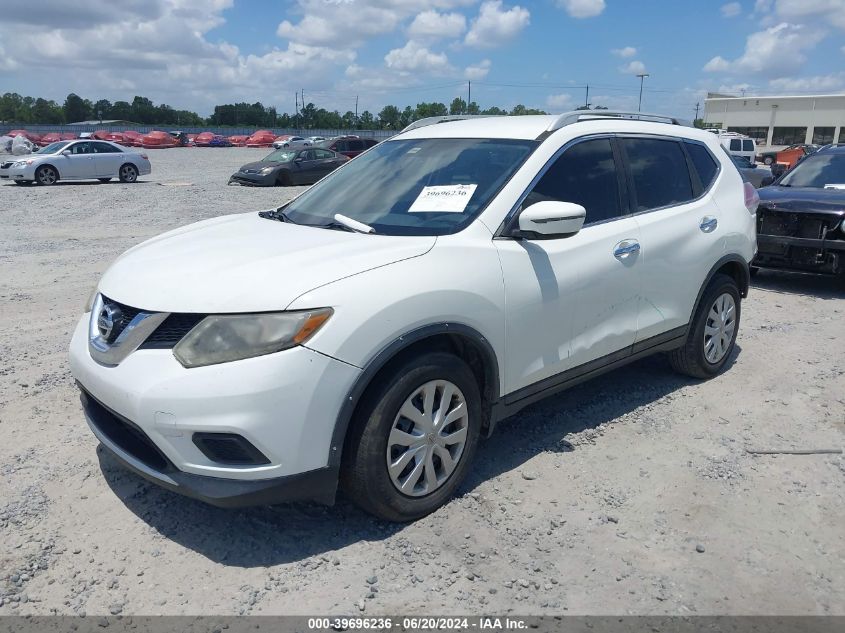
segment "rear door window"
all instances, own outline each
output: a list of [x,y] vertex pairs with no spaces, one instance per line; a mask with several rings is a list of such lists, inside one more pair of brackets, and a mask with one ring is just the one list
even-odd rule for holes
[[693,189],[685,155],[679,142],[671,139],[637,138],[623,138],[621,141],[627,155],[636,201],[636,211],[644,211],[684,203],[693,199]]
[[755,151],[755,148],[753,140],[749,139],[742,141],[742,151]]
[[708,189],[715,180],[719,170],[719,165],[708,149],[702,144],[689,141],[685,141],[685,145],[699,178],[699,180],[704,190]]
[[349,151],[361,151],[365,149],[363,141],[359,140],[353,140],[349,142]]
[[739,139],[731,139],[730,142],[730,150],[733,151],[742,151],[741,140]]
[[348,142],[346,141],[337,141],[334,146],[334,150],[338,152],[343,152],[348,151]]

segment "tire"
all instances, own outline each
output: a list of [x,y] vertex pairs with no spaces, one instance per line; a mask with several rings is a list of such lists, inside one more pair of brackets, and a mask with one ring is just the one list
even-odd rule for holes
[[280,172],[277,176],[276,182],[276,186],[291,186],[292,184],[291,178],[289,173],[285,172]]
[[35,175],[36,182],[41,185],[48,186],[55,184],[58,181],[59,177],[57,170],[53,167],[49,165],[45,165],[37,168]]
[[138,175],[138,170],[133,164],[127,163],[120,167],[119,172],[119,178],[120,182],[125,183],[133,183],[137,181]]
[[774,158],[770,156],[767,156],[763,158],[763,163],[768,166],[772,165],[774,162]]
[[99,182],[103,183],[107,183],[111,181],[111,178],[98,178]]
[[[448,501],[467,473],[478,443],[482,418],[481,398],[478,385],[471,369],[459,357],[443,352],[433,352],[411,358],[390,368],[376,384],[372,385],[352,422],[341,473],[341,485],[352,501],[366,511],[384,520],[399,522],[411,521],[429,514]],[[439,417],[442,399],[446,393],[451,393],[447,413],[456,418],[449,424],[432,429],[427,423]],[[409,407],[416,409],[413,419],[400,414],[400,410],[410,411]],[[389,461],[397,465],[393,477],[389,471]],[[425,394],[434,393],[427,408]],[[404,442],[412,437],[417,439],[411,444]],[[398,487],[403,483],[407,488],[404,492]],[[391,443],[393,436],[401,441]],[[443,459],[454,460],[452,465]]]
[[[683,346],[669,353],[669,359],[672,366],[677,372],[699,379],[708,379],[718,374],[727,362],[733,351],[740,323],[741,309],[740,293],[736,282],[732,277],[722,274],[717,274],[713,278],[704,293],[691,323],[687,339]],[[724,313],[726,305],[732,302],[733,308],[723,325],[718,321]],[[707,327],[710,331],[704,332]],[[724,298],[726,303],[721,303]]]

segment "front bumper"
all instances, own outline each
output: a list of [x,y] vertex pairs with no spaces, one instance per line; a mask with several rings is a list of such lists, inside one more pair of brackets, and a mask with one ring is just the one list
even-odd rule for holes
[[[302,500],[313,500],[328,504],[333,504],[337,487],[338,471],[337,467],[326,467],[307,472],[274,478],[257,480],[235,480],[181,472],[169,465],[162,470],[156,470],[115,443],[103,429],[109,425],[109,419],[121,418],[89,395],[83,388],[80,397],[86,419],[92,431],[109,455],[123,466],[147,480],[170,491],[222,508],[232,508],[262,505],[271,505]],[[123,419],[124,424],[132,424]]]
[[[335,450],[331,440],[343,400],[361,371],[357,368],[301,346],[265,356],[212,366],[184,369],[169,349],[138,349],[116,366],[99,365],[88,351],[88,315],[84,315],[77,326],[70,347],[70,369],[86,395],[86,418],[100,441],[124,463],[147,478],[166,487],[220,505],[263,503],[263,497],[286,500],[290,493],[279,490],[286,480],[332,477],[327,471]],[[242,436],[267,457],[269,464],[229,465],[213,461],[193,442],[194,433],[230,433]],[[153,453],[129,449],[104,431],[102,415],[111,415],[135,428],[153,448]]]
[[28,166],[26,167],[0,169],[0,180],[6,181],[9,180],[34,180],[34,168]]
[[273,173],[265,175],[254,173],[235,172],[229,179],[228,184],[237,183],[237,184],[257,186],[275,186],[277,175]]

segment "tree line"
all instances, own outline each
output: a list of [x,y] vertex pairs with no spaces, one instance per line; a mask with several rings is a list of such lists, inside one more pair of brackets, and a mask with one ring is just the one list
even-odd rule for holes
[[92,120],[122,120],[145,125],[254,127],[316,129],[401,129],[417,119],[433,116],[464,114],[511,115],[546,114],[543,110],[529,108],[521,104],[509,110],[493,107],[483,109],[474,101],[468,103],[458,96],[448,105],[437,102],[424,102],[402,108],[389,104],[376,114],[365,110],[359,114],[349,111],[342,114],[338,110],[330,111],[309,102],[294,114],[279,113],[275,107],[265,106],[259,102],[216,105],[210,118],[203,118],[193,111],[175,109],[165,104],[155,105],[149,98],[137,96],[131,101],[87,100],[71,92],[62,104],[41,98],[24,97],[16,93],[5,93],[0,98],[0,121],[21,124],[61,124]]

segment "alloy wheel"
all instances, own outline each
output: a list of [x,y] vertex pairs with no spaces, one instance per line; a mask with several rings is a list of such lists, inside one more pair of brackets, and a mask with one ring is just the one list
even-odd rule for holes
[[730,349],[736,327],[736,306],[733,296],[727,292],[718,296],[708,312],[704,330],[704,351],[706,360],[711,364],[715,364],[722,360]]
[[388,472],[393,485],[403,494],[414,497],[420,497],[432,493],[444,484],[455,470],[463,454],[467,438],[469,420],[466,400],[460,389],[454,384],[445,380],[433,380],[420,386],[408,396],[396,416],[388,439],[386,457]]
[[50,185],[54,184],[57,180],[57,173],[53,168],[49,167],[44,167],[39,171],[38,178],[38,182],[43,185]]
[[137,177],[137,170],[133,166],[129,165],[125,165],[121,167],[120,174],[120,179],[125,182],[134,182]]

